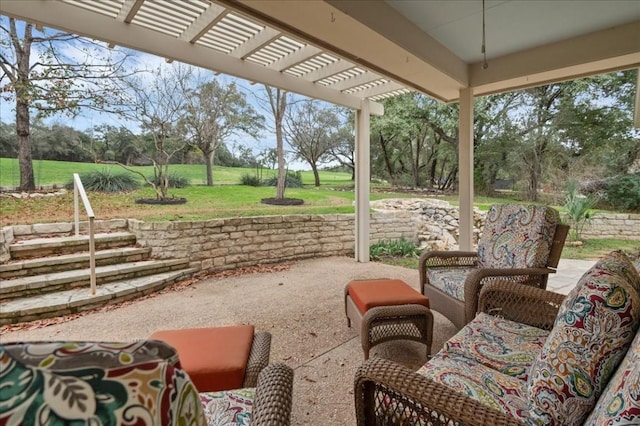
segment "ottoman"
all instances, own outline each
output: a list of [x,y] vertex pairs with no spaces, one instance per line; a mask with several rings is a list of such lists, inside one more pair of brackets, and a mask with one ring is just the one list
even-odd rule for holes
[[345,309],[348,327],[353,322],[360,335],[364,358],[368,360],[370,349],[375,345],[392,340],[405,339],[425,343],[427,357],[430,356],[432,340],[433,320],[433,315],[429,308],[429,299],[401,280],[387,279],[374,279],[372,280],[357,280],[349,282],[345,288]]
[[208,392],[237,389],[256,386],[259,373],[269,362],[271,335],[267,332],[261,332],[255,333],[252,325],[183,329],[156,331],[149,338],[163,341],[174,347],[178,353],[180,367],[187,372],[199,392]]

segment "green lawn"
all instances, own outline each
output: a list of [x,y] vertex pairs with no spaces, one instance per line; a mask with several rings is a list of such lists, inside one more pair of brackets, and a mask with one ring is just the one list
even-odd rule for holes
[[[34,160],[33,164],[36,186],[49,185],[63,185],[70,181],[73,173],[83,173],[96,170],[109,169],[126,172],[121,166],[90,163],[67,162],[46,160]],[[239,183],[242,176],[246,174],[255,175],[257,170],[253,168],[237,168],[218,166],[214,165],[213,172],[214,184],[225,185]],[[188,178],[192,185],[202,185],[206,183],[206,170],[204,165],[186,165],[176,164],[169,167],[170,173]],[[20,179],[17,159],[0,158],[0,186],[19,186]],[[352,185],[351,175],[347,173],[321,172],[320,177],[321,185]],[[145,176],[153,176],[153,166],[133,166],[132,169],[142,172]],[[303,184],[313,185],[314,181],[313,173],[309,171],[301,172]],[[264,180],[278,173],[270,169],[263,169],[258,171]],[[138,175],[131,173],[135,178],[141,180]]]

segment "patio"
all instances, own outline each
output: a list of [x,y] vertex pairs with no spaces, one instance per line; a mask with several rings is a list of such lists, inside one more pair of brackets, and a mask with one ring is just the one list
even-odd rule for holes
[[[389,277],[402,279],[418,289],[418,273],[414,270],[374,262],[358,263],[347,257],[326,257],[292,263],[287,271],[205,279],[181,290],[162,294],[109,311],[89,314],[75,320],[47,327],[2,334],[2,342],[24,340],[127,340],[144,339],[158,329],[197,327],[251,323],[259,330],[270,331],[273,336],[271,360],[283,362],[294,368],[295,372],[292,425],[346,425],[355,423],[353,403],[353,379],[355,371],[364,359],[356,330],[347,328],[343,307],[343,286],[350,280],[360,278]],[[396,341],[376,346],[371,355],[390,359],[416,369],[425,362],[424,347],[417,343]],[[559,273],[550,277],[548,289],[567,294],[582,274],[595,262],[562,259],[558,268]],[[433,349],[434,354],[456,330],[451,323],[435,311]]]

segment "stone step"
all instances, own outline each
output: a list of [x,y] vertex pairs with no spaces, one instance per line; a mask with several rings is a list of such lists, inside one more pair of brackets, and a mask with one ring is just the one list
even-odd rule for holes
[[3,301],[0,311],[0,325],[22,322],[54,317],[79,312],[97,307],[132,299],[152,293],[181,280],[187,278],[198,270],[194,268],[186,268],[175,271],[171,271],[140,277],[112,282],[98,286],[95,295],[91,295],[89,287],[77,288],[60,292],[36,295],[31,297],[19,298],[8,301]]
[[[21,260],[4,264],[0,264],[0,279],[8,279],[49,273],[67,270],[85,268],[89,268],[89,252],[37,258]],[[96,266],[100,266],[111,265],[119,263],[134,262],[148,259],[151,251],[150,248],[126,247],[96,251]]]
[[[19,259],[32,258],[86,251],[89,250],[89,235],[78,235],[80,236],[56,237],[28,239],[22,240],[12,243],[9,247],[10,255],[12,259]],[[95,246],[96,250],[102,250],[112,248],[123,247],[136,244],[136,236],[127,232],[115,232],[113,233],[103,233],[95,234]]]
[[[85,268],[35,276],[22,277],[0,281],[0,299],[4,305],[6,299],[63,291],[78,287],[84,287],[88,289],[90,281],[90,268]],[[170,260],[148,260],[123,264],[102,266],[96,268],[96,278],[97,284],[101,284],[126,279],[139,277],[157,273],[187,268],[189,263],[189,259],[174,259]]]

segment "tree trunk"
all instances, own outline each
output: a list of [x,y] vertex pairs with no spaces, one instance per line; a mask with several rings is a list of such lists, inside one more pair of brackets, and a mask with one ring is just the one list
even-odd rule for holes
[[314,183],[315,187],[319,187],[320,185],[319,173],[317,167],[318,166],[314,163],[311,163],[312,170],[314,175]]
[[283,139],[282,126],[281,121],[276,120],[276,124],[275,128],[276,132],[277,150],[278,173],[277,186],[277,190],[276,199],[280,200],[284,198],[285,189],[286,183],[286,176],[284,160]]
[[18,141],[18,155],[20,170],[20,190],[25,191],[31,191],[35,190],[35,183],[33,170],[30,137],[30,127],[29,106],[27,102],[22,101],[18,98],[16,105],[16,130]]
[[213,152],[204,152],[203,150],[203,155],[206,167],[207,186],[213,186],[213,176],[212,172],[213,164]]

